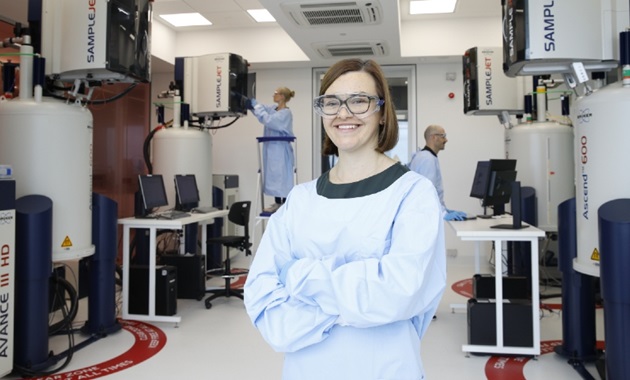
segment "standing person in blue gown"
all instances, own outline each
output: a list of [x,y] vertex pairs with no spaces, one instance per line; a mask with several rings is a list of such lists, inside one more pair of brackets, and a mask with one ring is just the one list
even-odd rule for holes
[[445,149],[445,146],[448,141],[444,128],[438,125],[430,125],[425,129],[424,138],[426,143],[424,148],[414,153],[408,167],[412,170],[428,178],[436,187],[442,208],[444,219],[448,221],[457,220],[464,220],[466,217],[466,213],[461,211],[448,209],[445,204],[444,199],[444,191],[441,171],[437,155],[440,151]]
[[[289,192],[294,184],[294,155],[292,145],[287,141],[268,141],[263,143],[263,194],[274,197],[275,203],[263,210],[267,212],[274,212],[284,203]],[[264,125],[263,137],[293,137],[293,115],[287,104],[296,93],[286,87],[278,87],[273,94],[274,105],[266,105],[259,103],[254,99],[250,99],[247,103],[248,107],[259,121]]]
[[435,188],[430,181],[385,155],[398,141],[398,127],[392,98],[382,69],[372,60],[347,59],[338,62],[329,69],[322,80],[320,94],[314,101],[314,109],[322,118],[326,134],[323,149],[324,154],[338,156],[337,164],[316,180],[294,186],[283,206],[270,219],[257,251],[245,284],[245,307],[254,325],[274,350],[284,353],[283,380],[425,379],[420,353],[421,339],[429,325],[441,299],[446,283],[445,245],[441,208]]

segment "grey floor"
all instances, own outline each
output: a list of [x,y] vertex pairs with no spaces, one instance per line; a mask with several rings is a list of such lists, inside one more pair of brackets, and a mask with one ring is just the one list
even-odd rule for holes
[[[156,330],[163,332],[166,338],[158,338],[164,346],[158,353],[139,363],[128,353],[137,342],[130,330],[124,329],[99,340],[76,352],[66,369],[47,379],[90,379],[95,378],[118,379],[187,379],[280,380],[283,356],[269,348],[254,328],[246,315],[242,301],[236,298],[219,298],[213,302],[213,307],[208,311],[201,300],[178,300],[178,313],[183,318],[178,327],[171,323],[148,323]],[[581,376],[568,364],[567,360],[553,352],[553,347],[562,341],[561,310],[542,310],[541,315],[541,335],[543,354],[537,358],[489,356],[467,356],[461,350],[467,339],[467,317],[465,309],[452,309],[450,304],[465,303],[467,298],[451,289],[451,285],[471,277],[474,271],[472,256],[461,255],[448,258],[448,286],[437,314],[422,342],[422,356],[428,379],[577,379]],[[55,337],[50,340],[50,350],[56,353],[63,352],[67,344],[65,338]],[[597,310],[597,340],[603,340],[603,313]],[[587,363],[586,368],[595,379],[600,379],[593,363]],[[558,294],[559,288],[543,288],[541,293]],[[491,273],[490,265],[486,259],[481,272]],[[244,267],[248,265],[249,259],[242,258],[237,266]],[[560,298],[543,300],[549,304],[560,303]],[[75,339],[79,343],[83,338],[79,334]],[[79,315],[76,325],[83,325]]]

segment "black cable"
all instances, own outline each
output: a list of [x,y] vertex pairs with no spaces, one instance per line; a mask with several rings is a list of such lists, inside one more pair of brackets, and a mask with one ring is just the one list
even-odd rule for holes
[[60,292],[54,292],[57,296],[61,295],[60,299],[62,300],[62,312],[65,311],[65,292],[68,293],[70,301],[70,309],[66,316],[64,313],[64,318],[60,321],[49,326],[49,335],[54,335],[64,328],[71,325],[77,314],[78,310],[78,294],[76,290],[65,278],[58,276],[54,276],[52,279],[56,289],[58,289],[57,285],[60,285],[64,289]]
[[123,277],[122,268],[121,266],[117,264],[115,268],[115,275],[116,273],[117,277],[115,277],[115,284],[119,286],[122,286],[122,279]]
[[562,294],[542,294],[538,296],[541,300],[546,299],[554,298],[558,298],[562,296]]
[[205,129],[210,129],[212,130],[225,128],[230,126],[240,119],[240,116],[236,116],[234,120],[233,120],[227,124],[217,126],[213,127],[206,127],[200,126]]
[[[64,291],[54,291],[55,297],[61,296],[62,302],[61,310],[63,317],[61,321],[49,326],[49,336],[57,333],[68,327],[66,331],[68,338],[68,354],[63,362],[60,366],[50,370],[40,371],[34,371],[29,368],[24,367],[14,363],[14,367],[13,371],[18,373],[24,377],[45,377],[56,373],[66,368],[72,359],[74,352],[74,335],[70,328],[72,322],[76,316],[79,302],[77,292],[72,285],[65,278],[58,276],[52,276],[51,281],[56,290],[60,284]],[[71,306],[69,310],[65,301],[65,292],[67,292],[70,298],[70,302]]]
[[569,359],[568,362],[573,368],[573,369],[577,371],[581,378],[585,380],[595,380],[595,377],[592,376],[589,371],[585,368],[584,363],[582,360],[574,359]]
[[108,103],[119,99],[126,95],[132,90],[140,83],[138,82],[134,82],[123,91],[120,93],[108,99],[102,99],[86,101],[88,105],[99,105],[106,104]]
[[153,137],[157,131],[161,129],[162,128],[158,127],[151,130],[145,139],[143,145],[143,157],[148,170],[148,174],[152,174],[153,169],[152,168],[152,164],[150,160],[150,143]]
[[[119,99],[126,95],[134,88],[138,85],[138,82],[134,82],[122,92],[113,96],[113,97],[107,99],[89,100],[84,102],[85,104],[90,105],[101,105],[109,103]],[[64,96],[58,95],[52,92],[49,92],[49,96],[60,100],[69,101],[73,101],[77,99],[69,96]]]

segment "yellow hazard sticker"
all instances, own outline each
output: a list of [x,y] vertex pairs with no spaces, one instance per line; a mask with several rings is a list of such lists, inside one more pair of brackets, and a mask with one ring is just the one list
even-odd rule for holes
[[63,242],[62,243],[61,247],[64,248],[68,248],[73,246],[71,245],[73,245],[69,236],[66,236]]
[[598,261],[600,261],[600,257],[599,252],[597,248],[595,248],[591,256],[591,260]]

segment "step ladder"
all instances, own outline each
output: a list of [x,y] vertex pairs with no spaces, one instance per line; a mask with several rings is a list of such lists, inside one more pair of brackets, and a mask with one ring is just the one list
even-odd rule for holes
[[293,171],[294,187],[297,183],[297,139],[293,136],[277,136],[273,137],[257,137],[258,159],[259,167],[257,173],[257,192],[259,195],[255,203],[254,210],[258,213],[255,219],[255,224],[252,230],[252,243],[255,251],[257,247],[257,232],[259,224],[262,228],[261,237],[264,232],[267,221],[272,214],[273,213],[264,211],[265,207],[265,196],[263,192],[264,187],[263,158],[263,144],[270,142],[284,142],[292,145],[294,158],[293,163]]

